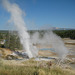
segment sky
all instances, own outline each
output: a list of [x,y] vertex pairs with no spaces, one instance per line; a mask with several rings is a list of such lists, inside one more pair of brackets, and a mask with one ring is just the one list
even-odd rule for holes
[[[40,29],[40,28],[48,26],[49,28],[49,26],[51,27],[66,28],[74,28],[75,30],[75,0],[8,0],[12,3],[15,3],[19,5],[20,8],[24,11],[26,16],[23,17],[26,24],[27,28],[31,30],[32,29]],[[3,7],[1,1],[3,0],[0,0],[0,30],[14,29],[14,26],[9,24],[8,23],[9,18],[10,20],[10,15]]]

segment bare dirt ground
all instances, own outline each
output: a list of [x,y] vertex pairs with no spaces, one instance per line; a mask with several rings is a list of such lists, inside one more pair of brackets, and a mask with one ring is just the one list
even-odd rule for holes
[[[62,39],[66,47],[67,47],[69,51],[68,56],[67,57],[71,60],[68,62],[72,63],[73,68],[75,65],[75,40],[72,40],[68,38],[63,38],[65,39]],[[46,57],[57,57],[57,54],[56,53],[49,50],[39,50],[39,56]],[[11,54],[13,52],[11,50],[3,48],[0,48],[0,54],[3,54],[3,58],[4,57],[7,55]],[[24,65],[20,63],[22,62],[14,60],[13,60],[2,60],[6,62],[3,63],[7,64],[7,62],[10,66],[12,63],[12,65],[16,64],[17,65]],[[37,45],[38,48],[52,48],[52,46],[50,45]]]
[[[66,47],[68,48],[69,52],[68,57],[71,58],[75,59],[75,40],[73,40],[68,38],[64,38],[62,39]],[[49,50],[39,50],[39,56],[51,57],[52,56],[57,56],[57,54],[56,53]],[[12,53],[12,51],[8,49],[2,48],[0,48],[0,54],[3,54],[1,55],[6,56]],[[43,45],[37,44],[39,45],[36,45],[38,49],[47,48],[52,48],[52,45]]]
[[69,52],[69,57],[75,59],[75,40],[72,40],[68,38],[67,39],[63,39],[64,42],[66,47],[68,48]]
[[[72,55],[74,59],[75,57],[75,40],[73,40],[68,38],[64,38],[62,39],[66,47],[68,48],[69,52],[69,56],[71,56],[72,58]],[[39,55],[46,56],[56,56],[56,53],[52,52],[49,50],[40,50],[39,53]],[[44,46],[40,45],[37,45],[38,48],[52,48],[52,46],[50,45],[42,45]]]

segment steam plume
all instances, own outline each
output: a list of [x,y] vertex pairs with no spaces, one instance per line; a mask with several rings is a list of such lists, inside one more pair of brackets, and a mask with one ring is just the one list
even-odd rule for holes
[[[68,52],[68,50],[65,46],[64,43],[60,37],[55,34],[51,31],[48,31],[44,33],[42,38],[38,37],[40,36],[40,33],[38,32],[34,33],[31,39],[32,39],[32,42],[36,44],[37,42],[37,44],[46,45],[52,45],[52,48],[54,48],[56,53],[57,53],[60,59],[64,60]],[[36,39],[35,37],[36,35]]]
[[[38,54],[36,53],[38,51],[34,50],[34,53],[32,49],[36,49],[34,47],[32,47],[32,44],[30,43],[30,37],[29,35],[26,28],[26,25],[23,18],[23,12],[17,4],[12,4],[9,2],[9,0],[3,0],[3,4],[7,11],[10,13],[11,16],[11,19],[8,21],[14,24],[17,30],[20,38],[21,43],[23,45],[24,50],[26,50],[26,51],[30,59],[31,58]],[[32,48],[30,48],[31,46]],[[36,52],[35,52],[36,51]],[[33,53],[32,52],[33,52]]]

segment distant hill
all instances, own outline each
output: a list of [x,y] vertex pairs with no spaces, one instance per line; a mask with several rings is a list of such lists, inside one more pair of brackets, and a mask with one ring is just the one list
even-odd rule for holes
[[[36,30],[27,30],[30,31],[35,31],[48,30],[75,30],[75,27],[74,29],[72,28],[64,28],[52,27],[46,27],[48,28],[43,28]],[[7,30],[0,30],[1,33],[5,33],[12,32],[18,32],[16,31],[9,30],[11,31]]]
[[72,28],[65,28],[53,27],[44,27],[39,30],[75,30],[75,27],[74,29]]
[[61,28],[55,27],[51,30],[75,30],[75,29],[71,28]]

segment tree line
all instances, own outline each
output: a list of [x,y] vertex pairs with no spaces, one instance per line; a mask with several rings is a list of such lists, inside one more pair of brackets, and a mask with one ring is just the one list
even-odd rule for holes
[[[18,35],[17,36],[17,32],[16,34],[9,33],[8,31],[6,32],[0,32],[0,41],[3,40],[5,40],[4,46],[6,47],[4,48],[10,48],[12,50],[17,50],[15,49],[19,50],[17,49],[22,50],[23,48],[21,42],[20,44],[20,39]],[[54,30],[53,32],[55,33],[62,38],[68,38],[75,39],[75,30]],[[37,30],[31,30],[33,31],[28,31],[30,35],[34,35],[33,34],[38,31],[40,33],[40,37],[43,37],[43,34],[47,31],[45,30],[39,30],[35,31]],[[35,37],[36,37],[36,36],[35,35]],[[0,44],[0,46],[1,46],[1,45]]]
[[75,39],[75,30],[54,30],[56,31],[52,31],[62,38],[66,38]]

